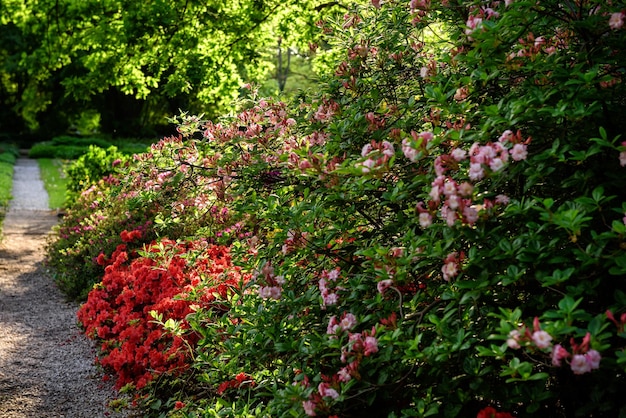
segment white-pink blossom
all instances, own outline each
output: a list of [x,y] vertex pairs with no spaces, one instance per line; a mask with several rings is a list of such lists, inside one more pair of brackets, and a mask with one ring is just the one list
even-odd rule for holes
[[593,349],[590,349],[585,355],[587,362],[592,370],[597,369],[598,369],[600,364],[601,358],[601,356],[599,352]]
[[454,160],[458,161],[459,162],[465,160],[467,157],[467,151],[464,150],[459,148],[454,148],[450,154]]
[[571,369],[573,373],[578,375],[586,373],[591,371],[591,366],[584,354],[575,354],[572,358],[570,365]]
[[520,347],[519,340],[520,336],[520,332],[517,330],[512,330],[511,332],[510,330],[508,337],[506,341],[508,347],[512,349],[519,349]]
[[492,171],[496,172],[500,170],[504,167],[504,165],[503,161],[499,158],[495,158],[490,161],[489,166]]
[[432,225],[432,217],[430,213],[426,212],[422,212],[421,214],[420,212],[418,219],[419,219],[419,223],[422,228],[427,228]]
[[511,150],[510,151],[511,156],[513,160],[518,161],[525,160],[527,157],[527,146],[523,144],[515,144]]
[[498,204],[504,205],[508,205],[510,201],[510,198],[507,196],[503,194],[500,194],[496,196],[495,201]]
[[333,399],[337,399],[339,396],[338,392],[334,389],[330,387],[329,387],[328,383],[323,382],[318,385],[318,390],[319,394],[323,397],[330,397]]
[[372,336],[367,336],[364,341],[363,344],[364,344],[365,352],[364,351],[365,356],[368,356],[374,353],[378,352],[378,342],[376,338]]
[[614,30],[622,28],[624,24],[624,13],[622,12],[618,12],[612,14],[609,20],[609,27]]
[[410,160],[412,162],[416,162],[418,157],[418,151],[414,148],[411,146],[411,142],[406,137],[402,142],[402,148],[401,146],[402,151],[406,158]]
[[513,132],[510,130],[505,130],[502,134],[498,140],[499,142],[503,143],[510,142],[513,137]]
[[483,169],[481,164],[479,163],[471,163],[470,165],[470,169],[468,175],[470,179],[471,180],[476,181],[482,179],[484,176],[484,169]]
[[393,285],[393,280],[389,279],[384,279],[386,280],[382,280],[377,283],[377,289],[379,293],[384,294],[387,289],[391,286]]
[[550,347],[552,339],[552,336],[548,333],[547,332],[542,330],[537,330],[539,331],[535,331],[532,335],[532,339],[535,344],[538,348],[543,349]]
[[566,349],[561,346],[560,344],[557,344],[553,347],[551,356],[552,362],[552,364],[557,367],[560,367],[561,365],[562,360],[570,356]]
[[308,400],[310,401],[303,401],[303,407],[305,412],[307,416],[316,416],[315,410],[316,406],[315,402]]
[[457,263],[453,261],[448,262],[443,265],[442,270],[444,280],[448,281],[452,278],[458,275],[458,267]]
[[357,323],[357,320],[355,315],[351,313],[348,313],[344,314],[339,324],[342,330],[347,331],[355,327]]
[[620,151],[619,158],[620,164],[622,167],[626,166],[626,151],[622,151],[621,153]]

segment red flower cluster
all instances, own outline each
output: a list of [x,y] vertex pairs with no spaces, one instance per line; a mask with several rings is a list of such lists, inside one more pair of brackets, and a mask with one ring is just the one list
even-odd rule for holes
[[478,418],[514,418],[512,417],[514,416],[507,412],[499,412],[494,408],[490,406],[485,408],[478,412],[477,417]]
[[219,385],[217,390],[217,394],[222,395],[226,390],[231,389],[236,389],[240,387],[245,384],[252,386],[256,385],[250,376],[242,372],[236,375],[235,379],[223,382]]
[[[164,240],[148,246],[146,256],[139,256],[136,252],[129,253],[125,244],[119,245],[109,260],[98,260],[107,264],[102,282],[91,291],[86,302],[79,310],[77,315],[88,336],[102,341],[100,364],[117,375],[116,387],[120,388],[131,382],[139,390],[160,373],[180,373],[186,370],[192,362],[187,346],[194,347],[199,337],[189,330],[185,317],[192,312],[191,305],[196,305],[205,309],[224,310],[224,305],[218,300],[224,300],[233,289],[238,287],[248,277],[241,274],[240,269],[232,265],[228,248],[200,242],[177,243],[173,241]],[[163,321],[170,319],[180,321],[181,327],[186,332],[182,338],[167,332],[149,315],[153,310],[163,316]],[[185,257],[192,252],[194,257]]]
[[142,234],[140,230],[136,229],[131,231],[123,230],[120,235],[120,236],[123,242],[128,243],[132,242],[141,238]]

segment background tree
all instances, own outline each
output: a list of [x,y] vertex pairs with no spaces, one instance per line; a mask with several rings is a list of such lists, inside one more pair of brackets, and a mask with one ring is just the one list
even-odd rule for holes
[[247,0],[231,4],[218,1],[200,2],[185,0],[164,0],[145,3],[121,0],[89,1],[61,0],[40,0],[32,2],[7,1],[0,5],[1,83],[3,111],[0,120],[5,130],[40,129],[48,133],[99,125],[103,132],[121,135],[154,135],[166,122],[164,116],[177,113],[179,109],[190,109],[210,115],[220,114],[232,103],[243,83],[263,81],[271,73],[276,59],[275,49],[279,38],[283,49],[292,48],[306,52],[313,35],[314,23],[323,17],[346,9],[339,2],[258,0]]

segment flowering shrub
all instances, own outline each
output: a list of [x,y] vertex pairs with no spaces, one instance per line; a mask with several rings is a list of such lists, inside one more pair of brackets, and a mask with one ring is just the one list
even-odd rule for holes
[[[125,244],[119,245],[109,260],[102,253],[97,262],[106,265],[103,281],[90,292],[87,301],[78,312],[78,317],[88,336],[101,342],[100,364],[116,375],[116,388],[131,384],[137,389],[141,389],[155,378],[164,374],[179,375],[189,369],[193,359],[193,348],[198,340],[198,335],[189,330],[186,317],[197,310],[216,315],[227,310],[228,300],[235,289],[240,287],[245,277],[240,274],[239,269],[232,266],[228,248],[210,245],[201,241],[182,243],[163,240],[158,243],[152,243],[142,252],[129,252]],[[122,239],[128,243],[139,235],[138,231],[124,231]],[[176,324],[177,334],[165,332],[164,325],[173,329]]]
[[125,185],[127,196],[159,204],[151,227],[172,237],[205,236],[208,242],[231,245],[234,264],[254,274],[222,317],[200,310],[186,317],[188,328],[199,336],[194,352],[195,387],[203,396],[180,393],[169,401],[174,416],[532,416],[617,416],[626,412],[619,396],[626,370],[626,286],[618,279],[626,274],[624,176],[624,72],[623,6],[602,1],[456,2],[451,1],[380,1],[348,12],[343,21],[322,25],[323,32],[346,54],[321,92],[290,106],[254,97],[239,114],[214,122],[183,114],[179,120],[180,138],[168,138],[136,161],[142,169]]

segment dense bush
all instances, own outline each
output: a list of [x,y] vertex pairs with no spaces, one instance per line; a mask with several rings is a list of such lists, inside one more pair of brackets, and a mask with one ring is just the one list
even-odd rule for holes
[[101,179],[108,176],[112,176],[121,171],[121,170],[131,158],[118,151],[114,145],[104,149],[96,146],[90,145],[87,152],[83,153],[79,158],[66,168],[66,173],[68,177],[67,190],[67,203],[70,204],[76,200],[81,192],[96,184]]
[[[166,375],[171,380],[185,373],[192,362],[194,348],[200,336],[190,332],[185,318],[193,312],[202,311],[205,316],[223,314],[227,309],[229,296],[243,284],[244,278],[231,263],[228,251],[225,247],[212,246],[203,241],[181,243],[166,240],[146,246],[146,250],[129,252],[125,244],[119,245],[110,258],[100,255],[98,261],[106,267],[102,283],[96,286],[78,312],[78,317],[88,335],[102,341],[99,364],[116,375],[116,388],[131,385],[137,389],[141,389],[154,379]],[[141,231],[122,231],[121,238],[126,243],[134,241],[143,235]],[[176,328],[183,331],[176,334],[168,333],[162,328],[176,324]]]
[[56,158],[74,160],[87,153],[92,146],[106,149],[112,146],[117,147],[122,154],[129,155],[145,152],[148,147],[145,141],[126,139],[113,140],[97,137],[82,137],[60,136],[48,141],[40,142],[35,144],[29,149],[29,158]]
[[[626,145],[623,141],[625,101],[624,5],[595,1],[564,3],[554,1],[524,2],[372,1],[372,7],[350,11],[342,22],[323,26],[324,32],[347,53],[320,95],[290,106],[254,97],[239,115],[213,122],[182,114],[178,130],[184,138],[166,138],[130,167],[118,185],[102,193],[102,215],[118,220],[106,234],[111,237],[125,215],[151,221],[148,229],[172,239],[203,236],[211,243],[230,246],[234,264],[255,274],[222,317],[199,311],[188,316],[186,325],[200,336],[194,354],[192,391],[176,393],[160,413],[175,416],[557,416],[626,416],[626,405],[620,394],[626,378],[626,283],[626,202],[624,198]],[[62,228],[82,226],[75,215]],[[94,225],[94,232],[80,232],[95,239],[102,225]],[[79,200],[79,211],[89,206],[89,199]],[[152,388],[167,387],[168,381],[158,381]]]

